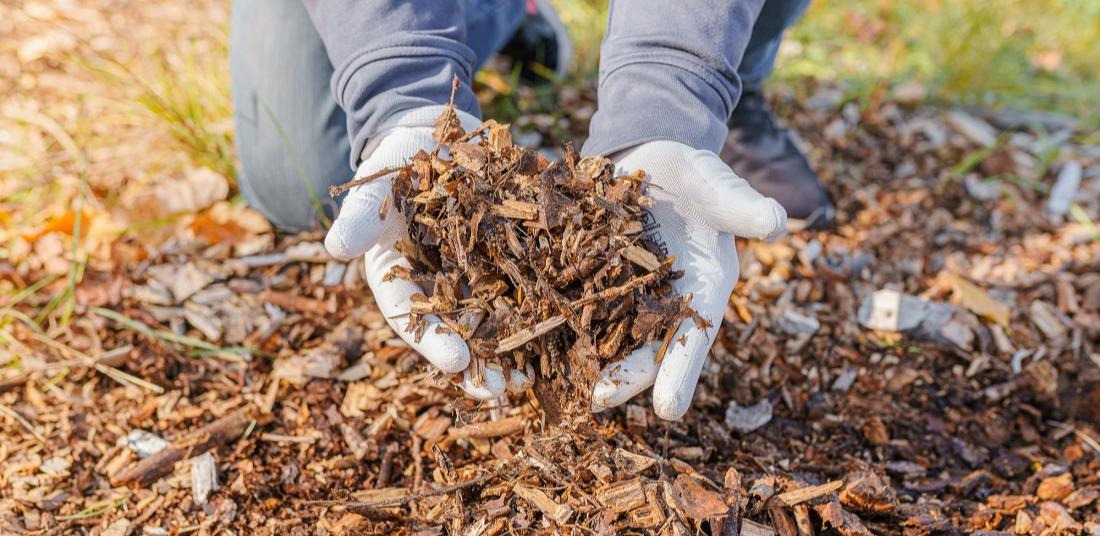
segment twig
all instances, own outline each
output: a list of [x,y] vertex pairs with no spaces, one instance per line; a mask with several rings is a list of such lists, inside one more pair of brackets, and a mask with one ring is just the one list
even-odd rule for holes
[[160,451],[142,460],[135,465],[116,473],[110,480],[113,486],[145,487],[172,471],[176,463],[190,456],[196,456],[240,438],[253,421],[257,419],[257,411],[254,407],[248,406],[231,413],[199,429]]
[[[455,96],[460,83],[457,74],[453,76],[452,83],[451,93],[449,102],[446,106],[451,113],[454,114],[455,107],[454,102]],[[442,144],[442,140],[447,137],[447,131],[444,131],[443,135],[438,137],[437,142],[432,152],[432,156],[438,156]]]
[[[668,327],[667,331],[657,352],[654,359],[654,363],[659,364],[663,361],[669,346],[675,334],[679,328],[679,324],[673,324]],[[690,300],[690,292],[687,299]]]
[[[569,306],[574,308],[594,301],[614,298],[625,294],[638,287],[657,279],[663,275],[659,272],[650,272],[645,275],[637,277],[618,287],[611,287],[589,296],[572,301]],[[674,259],[674,257],[669,257],[669,260]]]
[[308,444],[314,444],[317,438],[301,436],[293,436],[268,433],[260,433],[259,438],[261,441],[282,442]]
[[397,449],[397,445],[391,444],[385,450],[382,456],[378,475],[375,484],[375,488],[385,488],[389,483],[389,477],[392,472],[393,460],[393,456]]
[[24,375],[22,376],[6,380],[0,381],[0,395],[7,392],[18,388],[25,384],[28,378]]
[[320,501],[306,501],[302,504],[310,505],[329,506],[341,505],[350,508],[372,508],[403,505],[412,502],[435,496],[449,494],[472,487],[476,487],[485,484],[494,479],[502,476],[511,469],[506,465],[497,471],[435,490],[406,496],[376,501],[364,502]]
[[32,332],[31,337],[40,342],[56,349],[61,352],[78,358],[84,366],[88,366],[105,375],[123,385],[136,385],[158,394],[164,394],[164,389],[157,385],[99,362],[94,358],[84,353],[44,336]]
[[352,188],[368,183],[392,173],[400,171],[404,166],[398,167],[388,167],[365,177],[359,178],[338,186],[330,186],[329,193],[331,197],[335,197]]
[[421,453],[423,446],[423,440],[419,434],[413,434],[412,454],[414,462],[414,481],[412,489],[415,491],[419,489],[422,485],[424,480],[424,465]]
[[46,439],[21,415],[13,410],[4,405],[0,405],[0,411],[11,417],[27,429],[41,444],[46,445]]
[[1100,453],[1100,442],[1099,442],[1084,432],[1073,426],[1068,424],[1052,420],[1047,420],[1048,424],[1052,425],[1071,432],[1090,447],[1094,450],[1094,452]]
[[566,322],[566,318],[561,315],[557,315],[518,332],[510,336],[500,340],[496,353],[501,354],[518,348],[530,341],[552,331]]
[[791,508],[796,505],[833,492],[839,489],[844,485],[844,481],[840,480],[836,480],[821,485],[802,488],[778,494],[777,498]]

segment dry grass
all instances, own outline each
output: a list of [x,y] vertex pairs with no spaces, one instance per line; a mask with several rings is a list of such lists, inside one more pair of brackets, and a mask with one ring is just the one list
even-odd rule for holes
[[[80,279],[86,262],[106,264],[112,255],[111,245],[117,238],[154,239],[171,233],[172,227],[160,225],[179,218],[158,208],[157,192],[164,183],[200,168],[208,168],[231,184],[235,174],[226,54],[229,1],[211,0],[183,5],[169,3],[129,4],[105,0],[75,4],[45,1],[0,5],[0,19],[9,27],[0,49],[0,88],[7,97],[0,106],[0,267],[12,273],[0,282],[0,296],[12,294],[29,283],[32,274],[43,271],[60,276],[66,281],[61,290],[48,285],[44,313],[60,308],[62,321],[71,313],[72,289]],[[37,241],[32,239],[47,231],[63,231]]]

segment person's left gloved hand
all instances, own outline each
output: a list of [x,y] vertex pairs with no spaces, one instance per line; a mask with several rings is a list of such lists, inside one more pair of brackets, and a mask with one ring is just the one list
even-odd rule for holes
[[763,240],[776,235],[785,228],[786,212],[774,199],[764,197],[738,176],[713,152],[694,149],[684,144],[671,141],[653,141],[621,152],[613,158],[620,175],[643,169],[651,182],[647,195],[656,202],[648,211],[652,219],[647,226],[647,234],[675,259],[673,269],[684,271],[684,276],[672,283],[672,288],[682,296],[692,295],[691,307],[712,326],[702,330],[690,319],[683,321],[660,363],[654,363],[661,341],[641,347],[623,360],[606,366],[592,391],[594,410],[620,405],[652,385],[654,408],[658,416],[666,420],[680,419],[689,408],[703,364],[716,335],[728,301],[740,273],[734,236]]

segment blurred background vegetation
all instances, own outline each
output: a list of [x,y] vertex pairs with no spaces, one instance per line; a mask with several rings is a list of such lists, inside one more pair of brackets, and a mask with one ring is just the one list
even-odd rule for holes
[[[921,85],[928,100],[946,103],[1060,111],[1094,123],[1100,104],[1100,2],[1093,0],[860,0],[830,1],[814,0],[804,18],[788,32],[772,82],[793,83],[809,78],[845,82],[857,97],[887,84],[894,86],[913,81]],[[597,49],[604,30],[607,2],[591,0],[555,0],[578,45],[578,76],[592,76],[598,63]]]
[[912,79],[925,84],[930,98],[966,104],[1057,110],[1084,118],[1095,116],[1100,97],[1100,2],[1089,0],[850,0],[843,2],[815,2],[802,22],[792,29],[777,71],[779,79],[810,77],[851,81],[859,85],[877,85],[882,81],[901,82]]

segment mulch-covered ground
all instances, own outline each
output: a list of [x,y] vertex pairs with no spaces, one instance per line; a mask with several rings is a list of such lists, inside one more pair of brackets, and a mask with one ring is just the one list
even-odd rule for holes
[[[807,149],[838,205],[838,222],[827,231],[797,233],[769,244],[742,242],[741,278],[687,418],[670,424],[655,418],[644,395],[624,407],[549,427],[530,392],[486,405],[468,400],[400,341],[373,304],[358,262],[338,263],[324,253],[323,234],[279,235],[249,209],[212,199],[195,214],[173,220],[174,232],[158,241],[123,234],[82,274],[71,318],[61,323],[58,309],[39,324],[33,320],[66,285],[67,277],[47,279],[74,226],[55,219],[19,233],[0,265],[0,280],[16,290],[0,302],[0,533],[197,534],[521,534],[926,534],[931,533],[1100,534],[1100,237],[1093,222],[1100,218],[1100,147],[1083,145],[1073,122],[1054,115],[934,108],[904,103],[906,92],[888,93],[866,107],[844,103],[839,89],[824,83],[799,98],[774,94],[776,108]],[[583,132],[591,109],[592,88],[562,90],[565,125],[543,115],[517,122],[514,139],[541,141],[547,153],[560,149],[551,131]],[[38,293],[17,292],[44,280]]]

